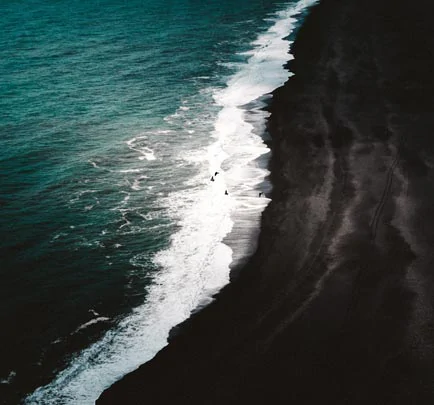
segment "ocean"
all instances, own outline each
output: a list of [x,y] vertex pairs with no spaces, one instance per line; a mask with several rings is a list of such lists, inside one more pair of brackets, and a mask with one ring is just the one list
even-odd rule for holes
[[270,93],[285,82],[290,74],[282,67],[290,58],[288,48],[312,0],[277,1],[253,0],[196,2],[188,0],[99,0],[89,1],[8,0],[0,3],[0,276],[0,404],[92,404],[105,388],[153,357],[166,344],[170,329],[210,302],[214,294],[229,282],[230,270],[241,266],[254,251],[262,212],[270,200],[267,164],[270,152],[266,126]]

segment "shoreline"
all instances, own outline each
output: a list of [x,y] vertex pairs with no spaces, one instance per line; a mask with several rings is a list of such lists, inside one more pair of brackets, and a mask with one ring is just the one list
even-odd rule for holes
[[273,93],[269,128],[272,138],[271,174],[272,200],[263,212],[257,251],[235,278],[218,293],[214,302],[172,330],[168,345],[150,361],[112,386],[101,395],[98,404],[180,403],[185,404],[280,403],[311,404],[315,402],[341,404],[430,404],[434,402],[434,384],[431,377],[434,358],[434,333],[431,325],[434,313],[432,264],[434,239],[434,143],[431,139],[434,126],[434,82],[431,76],[434,66],[434,31],[423,11],[430,4],[425,0],[419,5],[422,11],[408,9],[404,1],[324,0],[312,7],[291,48],[295,57],[288,65],[295,75]]

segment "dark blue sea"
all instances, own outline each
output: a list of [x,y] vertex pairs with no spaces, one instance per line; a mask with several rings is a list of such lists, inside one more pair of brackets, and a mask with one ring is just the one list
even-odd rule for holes
[[290,74],[282,67],[289,58],[288,47],[305,12],[315,0],[224,0],[201,2],[193,0],[24,0],[2,0],[0,9],[0,404],[92,404],[104,389],[154,356],[166,344],[170,329],[190,316],[191,312],[209,303],[213,295],[228,282],[230,269],[244,261],[254,250],[261,212],[270,200],[259,192],[269,193],[267,164],[270,153],[265,126],[268,114],[263,108],[270,100],[270,92],[284,83]]

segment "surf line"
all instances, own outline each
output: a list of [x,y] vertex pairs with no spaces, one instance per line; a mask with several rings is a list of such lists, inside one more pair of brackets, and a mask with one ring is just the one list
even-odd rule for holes
[[[206,218],[196,214],[216,207],[221,201],[210,201],[208,191],[204,199],[203,190],[199,190],[194,207],[181,207],[183,217],[180,222],[180,231],[172,236],[170,248],[155,255],[155,260],[161,269],[149,289],[146,303],[132,310],[131,314],[119,322],[117,326],[107,332],[102,339],[83,351],[47,385],[39,388],[25,399],[26,404],[42,404],[46,405],[62,403],[81,405],[93,404],[103,390],[150,359],[167,344],[168,333],[175,325],[185,320],[196,307],[229,281],[229,265],[232,255],[231,250],[220,241],[231,230],[230,203],[211,229],[207,229]],[[222,108],[216,120],[214,135],[218,144],[210,152],[210,167],[223,167],[220,163],[229,161],[227,151],[234,150],[230,160],[235,162],[224,175],[225,181],[219,180],[224,190],[232,191],[228,202],[237,199],[236,192],[229,186],[236,183],[242,174],[243,154],[232,146],[237,143],[237,134],[244,137],[249,130],[242,107],[246,101],[253,101],[275,89],[285,82],[289,74],[282,67],[288,59],[288,41],[284,40],[295,28],[296,16],[317,1],[302,0],[275,14],[273,26],[254,41],[249,60],[229,80],[226,88],[216,94],[216,102]],[[265,149],[260,140],[250,137],[252,151],[260,156]],[[200,272],[191,271],[192,268],[204,270]],[[236,129],[228,126],[231,122],[235,124]],[[252,153],[246,159],[252,161]],[[199,232],[205,228],[208,232]]]

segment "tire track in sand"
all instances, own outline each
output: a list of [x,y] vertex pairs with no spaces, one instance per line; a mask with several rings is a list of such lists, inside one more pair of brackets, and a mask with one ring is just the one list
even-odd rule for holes
[[393,183],[393,179],[394,171],[399,161],[399,155],[397,154],[388,170],[386,180],[386,184],[383,191],[381,198],[376,208],[373,216],[369,225],[371,230],[371,236],[372,240],[375,240],[378,228],[379,220],[381,216],[384,209],[386,203],[390,195],[392,183]]

